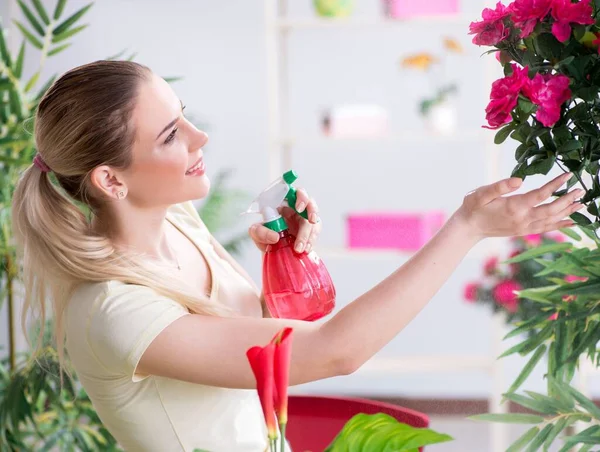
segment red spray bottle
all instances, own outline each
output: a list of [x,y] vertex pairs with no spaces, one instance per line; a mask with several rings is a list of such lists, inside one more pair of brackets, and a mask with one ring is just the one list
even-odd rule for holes
[[[246,213],[262,213],[264,226],[279,233],[280,239],[276,244],[268,246],[264,254],[262,275],[263,289],[266,304],[272,317],[312,321],[322,318],[333,310],[335,305],[336,291],[330,275],[323,262],[314,251],[298,253],[294,250],[295,237],[291,234],[285,221],[278,210],[284,201],[295,210],[296,198],[296,189],[291,185],[297,178],[297,174],[291,169],[269,185],[254,201]],[[304,219],[308,218],[305,210],[299,213]]]

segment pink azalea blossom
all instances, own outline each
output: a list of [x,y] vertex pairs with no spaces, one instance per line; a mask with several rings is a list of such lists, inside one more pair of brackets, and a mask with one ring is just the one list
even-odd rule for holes
[[552,4],[552,0],[516,0],[508,6],[508,8],[511,14],[511,18],[516,28],[521,29],[520,38],[527,38],[533,31],[536,25],[549,14]]
[[529,234],[524,236],[523,235],[523,239],[527,245],[534,247],[539,246],[542,242],[542,235],[540,234]]
[[584,282],[588,280],[588,277],[582,277],[574,275],[567,275],[564,279],[567,283],[580,282],[578,281]]
[[487,275],[492,275],[496,270],[498,266],[499,259],[498,258],[494,256],[495,257],[490,257],[484,264],[484,273]]
[[519,93],[529,80],[527,74],[528,68],[519,68],[516,64],[512,64],[513,72],[510,76],[504,77],[493,82],[490,97],[490,101],[486,109],[486,119],[489,125],[483,127],[491,129],[496,129],[512,120],[511,113],[517,104]]
[[485,8],[482,13],[482,21],[470,23],[469,34],[475,34],[472,41],[476,45],[494,46],[508,37],[510,33],[510,28],[506,25],[504,20],[509,14],[509,10],[502,3],[498,2],[495,9]]
[[558,318],[558,314],[557,312],[553,314],[547,319],[550,320],[556,320]]
[[465,299],[466,300],[470,302],[475,302],[477,299],[477,293],[479,289],[479,285],[476,283],[470,283],[465,286],[463,295]]
[[498,304],[502,305],[505,309],[512,313],[516,312],[518,309],[518,296],[514,292],[522,289],[522,287],[517,281],[511,280],[506,280],[502,281],[495,286],[493,290],[493,294],[494,298]]
[[569,87],[570,81],[569,77],[561,74],[557,75],[541,75],[539,73],[523,87],[523,93],[527,97],[538,107],[535,118],[547,127],[552,127],[560,118],[562,104],[571,98],[571,91]]
[[565,236],[561,233],[557,232],[550,232],[546,234],[548,238],[556,242],[561,243],[565,242],[566,240]]
[[571,24],[591,25],[595,23],[593,16],[593,11],[590,0],[583,0],[573,3],[569,0],[553,0],[552,7],[552,16],[555,21],[552,26],[552,33],[560,42],[564,42],[568,40],[572,32]]

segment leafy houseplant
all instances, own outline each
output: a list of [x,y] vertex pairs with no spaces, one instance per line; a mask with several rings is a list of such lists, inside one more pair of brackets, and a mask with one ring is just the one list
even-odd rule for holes
[[[39,87],[39,79],[48,58],[57,55],[72,44],[73,37],[88,26],[79,24],[93,3],[88,4],[68,17],[64,15],[67,0],[57,0],[52,11],[48,11],[41,0],[16,0],[27,22],[13,21],[23,37],[18,53],[14,56],[8,47],[4,33],[4,24],[0,24],[0,307],[6,304],[8,308],[9,349],[6,357],[0,361],[0,450],[48,450],[57,446],[60,450],[103,451],[120,450],[114,439],[102,425],[88,397],[80,387],[74,371],[69,369],[73,379],[61,382],[58,358],[49,335],[45,339],[41,353],[34,362],[30,352],[17,354],[15,350],[15,306],[18,281],[16,255],[12,240],[10,208],[15,185],[21,171],[30,165],[36,150],[30,124],[31,119],[42,96],[54,80],[55,76]],[[232,217],[228,214],[234,202],[243,198],[243,193],[225,187],[229,171],[221,171],[216,177],[210,194],[198,209],[210,230],[216,231],[227,225]],[[31,47],[40,53],[39,65],[28,79],[24,78],[24,57]],[[234,237],[223,244],[229,251],[236,253],[246,236]],[[52,328],[50,323],[44,331],[51,332]],[[121,57],[122,53],[108,58],[113,59]]]
[[[600,253],[597,232],[600,222],[597,200],[600,196],[599,164],[600,156],[599,102],[600,82],[600,0],[516,0],[506,6],[499,2],[494,9],[485,8],[481,21],[471,23],[470,30],[475,44],[491,46],[506,75],[492,84],[490,103],[486,109],[487,127],[498,130],[494,141],[499,144],[510,137],[518,142],[515,156],[517,163],[512,174],[521,177],[537,174],[547,174],[555,165],[573,174],[567,185],[567,189],[579,183],[586,193],[583,199],[589,215],[571,214],[581,232],[592,241],[593,246],[575,246],[583,237],[571,229],[564,230],[576,243],[540,244],[508,260],[509,264],[538,264],[542,268],[534,275],[545,283],[518,291],[518,296],[537,306],[538,313],[519,320],[506,338],[525,337],[502,355],[518,354],[531,357],[504,397],[530,410],[536,414],[487,414],[474,417],[481,420],[530,424],[530,428],[511,446],[510,450],[547,450],[561,435],[564,443],[561,452],[579,446],[579,451],[588,451],[600,445],[600,410],[589,398],[573,387],[572,379],[584,359],[599,367],[597,344],[600,340]],[[527,391],[520,395],[516,392],[543,358],[546,357],[547,394]],[[565,434],[567,427],[577,423],[581,425],[579,434]],[[554,195],[562,196],[567,190],[561,190]]]

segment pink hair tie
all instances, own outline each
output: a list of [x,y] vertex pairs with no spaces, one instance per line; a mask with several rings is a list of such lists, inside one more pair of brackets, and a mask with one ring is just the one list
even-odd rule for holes
[[34,157],[33,162],[33,164],[40,169],[43,173],[51,172],[51,170],[44,161],[40,154],[39,153]]

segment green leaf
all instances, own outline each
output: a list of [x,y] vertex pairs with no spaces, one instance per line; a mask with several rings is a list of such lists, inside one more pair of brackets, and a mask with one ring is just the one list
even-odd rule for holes
[[324,450],[329,451],[356,450],[377,450],[412,451],[424,446],[446,442],[454,439],[448,435],[439,433],[427,428],[417,428],[398,422],[395,418],[383,413],[379,413],[371,415],[361,413],[352,417],[344,426],[329,446]]
[[43,44],[30,32],[18,21],[17,20],[13,20],[13,21],[17,26],[28,41],[35,47],[41,50],[43,48]]
[[53,20],[58,20],[61,16],[64,10],[64,8],[66,4],[66,0],[58,0],[55,9],[53,16]]
[[593,402],[572,386],[569,386],[568,389],[569,392],[578,403],[583,408],[592,416],[596,419],[600,420],[600,409]]
[[40,0],[32,0],[32,4],[33,3],[35,8],[43,22],[47,25],[51,24],[50,23],[50,20],[48,15],[45,9]]
[[512,258],[505,261],[505,263],[516,263],[525,261],[538,256],[550,253],[554,253],[564,251],[572,248],[574,246],[569,243],[556,243],[554,244],[544,245],[530,249]]
[[536,110],[537,106],[530,101],[530,100],[523,97],[519,97],[518,100],[518,107],[523,114],[522,120],[525,120],[532,112]]
[[558,148],[557,152],[560,153],[566,153],[583,148],[583,146],[580,140],[574,139],[575,140],[570,140],[566,142]]
[[26,84],[24,91],[27,93],[34,87],[37,82],[37,79],[38,81],[40,75],[40,71],[35,72]]
[[4,63],[7,67],[11,67],[12,66],[12,62],[8,48],[6,42],[4,35],[4,31],[1,22],[0,23],[0,57]]
[[57,54],[71,46],[71,43],[67,43],[60,46],[54,48],[48,52],[48,56],[53,56]]
[[516,123],[512,122],[507,125],[503,127],[495,134],[494,141],[495,144],[501,144],[507,139],[511,132],[515,129],[516,125]]
[[85,14],[93,5],[93,3],[90,3],[76,12],[64,21],[53,30],[53,35],[56,36],[61,34],[68,30],[71,26]]
[[[516,328],[512,330],[507,334],[505,335],[504,340],[514,337],[527,331],[534,328],[536,326],[547,321],[548,316],[545,312],[544,314],[538,315],[523,322],[518,323]],[[545,289],[549,292],[553,289]],[[532,290],[540,289],[541,288],[529,289]],[[524,290],[519,293],[523,294]],[[529,298],[525,294],[524,297]]]
[[560,231],[560,232],[574,240],[579,241],[583,240],[581,239],[583,238],[572,229],[570,228],[562,228],[558,230]]
[[45,37],[45,30],[42,26],[29,8],[24,4],[22,0],[17,0],[18,3],[24,15],[28,20],[30,24],[38,33],[41,37]]
[[548,424],[538,433],[530,444],[526,452],[537,452],[541,447],[552,430],[553,426],[552,424]]
[[553,167],[556,160],[556,156],[549,153],[545,158],[539,155],[534,157],[534,159],[529,165],[525,171],[525,175],[533,175],[540,174],[547,175]]
[[470,416],[469,419],[479,421],[495,422],[502,423],[525,424],[538,424],[544,422],[544,418],[541,416],[529,414],[513,413],[486,413],[484,414]]
[[590,219],[586,216],[578,212],[575,212],[570,215],[570,217],[577,225],[582,226],[591,225],[592,223]]
[[16,61],[14,66],[14,70],[13,71],[16,78],[20,78],[22,75],[23,66],[25,53],[25,41],[23,41],[21,45],[19,53]]
[[521,450],[535,438],[539,431],[539,427],[533,427],[528,430],[511,445],[505,452],[517,452]]
[[545,354],[547,349],[546,345],[542,345],[537,348],[535,352],[526,365],[525,365],[520,373],[508,390],[509,394],[515,392],[523,383],[529,376],[535,367],[541,359]]
[[60,34],[56,35],[53,36],[52,41],[55,44],[65,40],[73,36],[88,27],[88,24],[83,24],[85,25],[82,25],[66,31]]
[[548,60],[552,60],[559,59],[562,53],[563,45],[550,33],[542,33],[534,38],[536,48],[537,48],[539,55]]
[[561,432],[566,428],[568,419],[564,417],[558,420],[553,426],[551,431],[545,441],[544,445],[545,449],[548,449]]
[[508,393],[503,395],[504,398],[520,405],[521,406],[543,414],[554,414],[556,410],[554,405],[547,403],[543,400],[535,399],[518,394],[512,393]]

